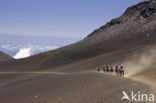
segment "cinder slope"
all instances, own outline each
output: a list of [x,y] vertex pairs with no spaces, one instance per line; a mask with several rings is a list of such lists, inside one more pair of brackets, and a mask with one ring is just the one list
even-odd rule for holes
[[[124,79],[119,77],[107,75],[96,73],[87,72],[85,73],[61,74],[56,74],[36,75],[25,78],[21,78],[21,80],[10,82],[0,86],[0,102],[5,103],[35,103],[119,103],[121,102],[122,92],[124,89],[129,95],[131,91],[133,91],[137,94],[139,90],[142,93],[152,93],[152,92],[148,86],[144,84],[127,79]],[[146,102],[138,102],[141,103],[148,103]],[[123,103],[127,103],[129,102],[125,102]]]
[[14,59],[12,57],[0,51],[0,61],[5,61],[10,59]]
[[0,67],[1,67],[6,70],[14,70],[11,68],[16,68],[16,70],[43,70],[75,62],[92,57],[94,57],[98,55],[104,54],[122,49],[127,49],[135,46],[148,45],[154,45],[156,41],[156,34],[155,36],[156,30],[156,4],[154,0],[150,0],[152,1],[145,1],[129,8],[127,9],[125,13],[118,18],[114,19],[105,25],[96,30],[92,33],[86,38],[78,42],[58,49],[33,56],[32,57],[18,60],[11,60],[8,62],[4,62],[0,63]]
[[[1,75],[0,84],[0,102],[5,103],[71,103],[121,103],[122,91],[126,91],[129,95],[132,90],[137,94],[139,90],[143,94],[152,94],[156,92],[155,85],[151,83],[155,81],[156,77],[155,75],[156,71],[155,69],[156,65],[152,65],[153,68],[140,71],[129,77],[125,78],[109,75],[95,72],[95,68],[99,65],[107,64],[112,65],[121,64],[125,65],[131,56],[132,58],[134,54],[139,54],[144,53],[144,51],[152,48],[156,41],[156,5],[154,0],[150,0],[152,1],[147,1],[128,8],[126,12],[120,17],[113,20],[100,28],[96,30],[92,33],[85,39],[73,44],[51,51],[39,54],[28,58],[16,60],[12,60],[5,62],[0,62],[0,71]],[[136,70],[135,65],[134,68],[127,69],[134,71]],[[149,82],[144,82],[144,80],[152,80]],[[146,101],[139,103],[147,103]],[[132,64],[134,59],[131,59]],[[126,66],[123,67],[127,68]]]

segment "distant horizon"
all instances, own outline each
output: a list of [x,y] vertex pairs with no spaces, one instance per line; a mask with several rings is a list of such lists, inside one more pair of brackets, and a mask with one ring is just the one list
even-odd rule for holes
[[[7,0],[3,1],[0,1],[0,10],[1,14],[0,19],[1,24],[0,25],[0,50],[5,52],[14,57],[21,50],[25,50],[31,48],[33,52],[29,53],[31,55],[46,51],[51,50],[56,47],[59,48],[63,46],[71,44],[76,42],[86,37],[96,29],[97,29],[111,20],[118,17],[122,15],[127,8],[144,0],[120,0],[116,1],[112,0],[106,1],[100,0],[96,1],[84,0],[75,1],[69,0],[57,1],[59,0],[43,0],[45,1],[39,0],[22,0],[24,1],[18,0],[13,1],[11,0]],[[41,47],[43,50],[37,49]]]

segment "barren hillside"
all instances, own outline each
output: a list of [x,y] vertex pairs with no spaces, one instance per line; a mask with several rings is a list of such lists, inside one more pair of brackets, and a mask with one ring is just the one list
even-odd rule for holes
[[[107,54],[107,53],[119,50],[126,49],[137,46],[148,45],[153,45],[155,44],[156,34],[155,36],[156,28],[156,6],[155,0],[150,0],[152,1],[145,1],[133,6],[128,8],[119,18],[114,19],[90,34],[84,39],[80,41],[70,45],[51,51],[43,53],[33,56],[29,58],[17,60],[16,61],[12,60],[8,62],[6,62],[0,63],[0,66],[4,68],[5,70],[13,68],[25,70],[31,69],[32,70],[40,69],[41,70],[63,65],[68,64],[74,62],[80,61],[80,60],[96,56],[102,54]],[[21,65],[18,64],[23,64]]]
[[0,51],[0,61],[4,61],[7,60],[12,59],[12,57]]
[[[4,61],[0,63],[0,102],[5,103],[72,103],[120,103],[121,101],[123,91],[126,91],[129,96],[133,90],[136,93],[151,94],[149,93],[156,94],[156,86],[155,82],[156,78],[156,46],[155,48],[156,40],[156,0],[151,0],[149,1],[145,1],[133,6],[128,8],[119,18],[114,19],[98,29],[94,31],[82,40],[70,45],[51,51],[46,52],[23,59]],[[113,66],[116,65],[123,65],[125,69],[125,77],[120,77],[100,72],[101,73],[97,73],[96,67],[104,65],[104,64]],[[153,102],[141,101],[140,103],[151,103]],[[124,101],[124,103],[129,103],[129,101]]]

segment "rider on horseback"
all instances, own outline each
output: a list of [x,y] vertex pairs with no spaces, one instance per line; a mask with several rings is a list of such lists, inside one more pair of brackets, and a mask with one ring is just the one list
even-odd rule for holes
[[110,74],[114,72],[114,70],[112,66],[110,66]]
[[99,64],[97,68],[95,68],[99,71],[97,72],[100,72],[100,67]]
[[103,66],[102,69],[103,67],[103,72],[106,72],[106,66],[104,64]]
[[115,68],[115,71],[118,76],[119,70],[119,66],[118,64]]
[[109,66],[106,66],[106,70],[108,74],[109,72]]
[[124,69],[122,65],[120,68],[120,75],[123,76],[124,76]]

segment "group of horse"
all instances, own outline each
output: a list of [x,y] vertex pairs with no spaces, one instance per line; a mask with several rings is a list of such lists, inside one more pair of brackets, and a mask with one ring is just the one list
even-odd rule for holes
[[124,76],[124,70],[123,66],[119,66],[119,65],[112,67],[114,66],[105,66],[105,65],[101,67],[99,65],[97,68],[98,72],[102,71],[101,70],[105,73],[112,74],[116,74],[118,76]]

